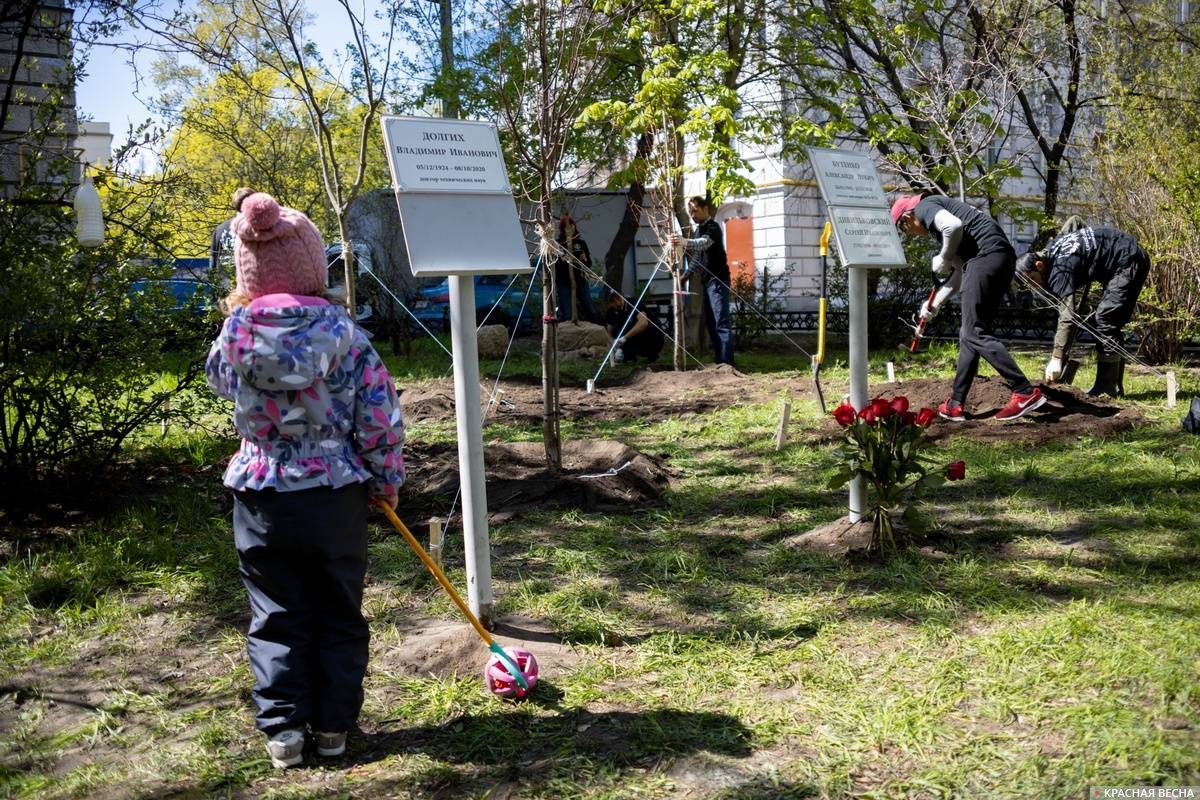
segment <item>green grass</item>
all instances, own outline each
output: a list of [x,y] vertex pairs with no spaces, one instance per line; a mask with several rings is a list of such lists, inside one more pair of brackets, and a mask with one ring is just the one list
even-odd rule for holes
[[[815,402],[797,399],[789,445],[774,450],[777,401],[670,420],[563,424],[566,436],[616,437],[646,452],[665,453],[680,477],[662,507],[609,514],[548,510],[517,517],[491,529],[497,610],[544,620],[574,652],[570,665],[547,673],[531,700],[517,705],[489,696],[476,673],[436,677],[372,668],[362,723],[348,758],[282,774],[271,769],[252,725],[243,633],[246,610],[218,479],[230,445],[222,425],[146,437],[136,458],[143,467],[187,466],[114,513],[48,537],[21,539],[0,571],[0,659],[5,675],[0,714],[0,796],[20,798],[151,797],[479,797],[511,791],[520,797],[899,798],[1076,798],[1098,785],[1200,784],[1200,517],[1200,455],[1152,376],[1130,375],[1128,400],[1148,421],[1120,437],[1029,446],[952,440],[953,453],[969,463],[967,478],[928,497],[936,555],[909,551],[884,562],[838,561],[788,547],[787,538],[845,514],[845,495],[822,488],[834,468],[828,445],[817,444]],[[403,649],[405,622],[415,615],[457,621],[456,611],[401,541],[376,528],[366,604],[378,657]],[[793,355],[758,353],[741,367],[810,381]],[[401,384],[442,374],[433,354],[424,360],[387,357]],[[951,348],[935,348],[913,364],[948,376]],[[413,425],[411,440],[453,440],[452,426]],[[834,357],[823,372],[827,397],[848,378]],[[451,538],[447,561],[452,581],[463,586],[462,554]],[[489,439],[530,439],[530,432],[491,424]],[[505,368],[536,376],[536,361],[522,353]],[[1179,367],[1182,399],[1196,390],[1195,372]],[[1036,354],[1020,357],[1028,373],[1041,369]]]

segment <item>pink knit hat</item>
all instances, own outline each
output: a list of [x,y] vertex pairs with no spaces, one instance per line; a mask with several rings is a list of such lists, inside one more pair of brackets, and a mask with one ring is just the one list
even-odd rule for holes
[[898,222],[900,218],[912,210],[918,205],[922,198],[921,194],[907,194],[899,197],[894,203],[891,208],[890,214],[894,224]]
[[305,214],[294,209],[282,206],[268,193],[255,193],[245,198],[230,228],[236,237],[234,254],[238,289],[252,298],[275,293],[306,295],[320,294],[326,287],[327,269],[324,246],[318,230]]

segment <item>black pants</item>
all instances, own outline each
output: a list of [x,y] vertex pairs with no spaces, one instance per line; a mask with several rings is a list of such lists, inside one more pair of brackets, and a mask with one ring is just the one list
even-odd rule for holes
[[625,360],[631,362],[639,358],[644,358],[651,362],[657,361],[663,348],[664,338],[662,332],[652,327],[655,323],[651,322],[651,327],[634,336],[626,335],[626,339],[622,347]]
[[252,617],[248,633],[248,654],[255,681],[253,696],[257,709],[256,726],[267,734],[308,724],[315,730],[335,732],[354,728],[363,700],[363,685],[368,658],[369,631],[361,610],[367,551],[367,498],[365,485],[356,484],[338,489],[320,488],[291,492],[269,490],[234,492],[233,525],[241,575],[249,596]]
[[[1123,345],[1122,329],[1132,317],[1138,297],[1149,272],[1150,263],[1146,252],[1139,250],[1137,256],[1117,270],[1110,280],[1104,285],[1093,316],[1095,330],[1101,336],[1097,340],[1097,356],[1099,360],[1116,357],[1113,345]],[[1110,340],[1112,344],[1108,344],[1105,339]]]
[[1015,255],[1011,249],[982,255],[965,262],[961,292],[961,325],[959,335],[959,353],[956,373],[950,398],[960,403],[964,403],[977,374],[980,358],[986,360],[997,372],[1012,391],[1027,394],[1032,390],[1032,386],[1000,340],[993,335],[993,322],[1004,295],[1013,280],[1015,269]]

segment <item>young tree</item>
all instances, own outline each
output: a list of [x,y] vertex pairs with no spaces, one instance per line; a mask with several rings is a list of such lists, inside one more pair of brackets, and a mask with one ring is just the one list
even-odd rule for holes
[[1181,359],[1184,345],[1200,332],[1200,185],[1200,21],[1179,18],[1179,4],[1158,0],[1131,7],[1117,6],[1106,22],[1097,56],[1112,95],[1104,111],[1102,133],[1095,138],[1094,198],[1098,210],[1097,223],[1105,217],[1138,238],[1151,257],[1151,270],[1139,304],[1138,329],[1141,336],[1140,355],[1155,364]]
[[[377,138],[380,115],[386,110],[396,38],[399,0],[383,0],[374,20],[368,18],[365,5],[349,0],[336,1],[351,38],[340,53],[326,58],[306,36],[309,17],[302,0],[239,0],[231,4],[202,0],[195,7],[165,19],[146,12],[140,19],[177,47],[218,73],[233,76],[252,92],[255,85],[253,78],[262,68],[273,71],[287,92],[274,98],[296,104],[305,118],[315,145],[319,175],[342,242],[348,304],[355,307],[355,267],[347,220],[349,207],[365,185],[372,164],[371,154],[382,150]],[[335,109],[348,104],[354,108],[353,149],[348,153],[340,146],[343,139]]]
[[561,469],[561,448],[557,327],[548,321],[555,319],[556,292],[553,260],[571,255],[555,241],[553,201],[571,163],[572,140],[577,135],[574,124],[598,88],[598,81],[605,71],[604,31],[621,27],[618,20],[585,3],[556,0],[521,0],[511,5],[500,5],[496,40],[491,50],[494,80],[492,90],[516,195],[533,213],[532,223],[538,231],[544,318],[542,348],[544,405],[543,414],[543,440],[550,469]]
[[[761,138],[769,119],[758,107],[744,103],[747,86],[763,76],[756,70],[747,75],[746,63],[766,64],[764,53],[752,59],[753,48],[763,40],[753,34],[764,22],[761,7],[739,0],[721,3],[691,2],[675,3],[654,1],[629,5],[632,15],[627,38],[637,56],[628,62],[639,67],[626,98],[610,96],[589,106],[582,120],[602,124],[613,130],[616,141],[636,142],[636,152],[629,169],[639,190],[647,183],[657,183],[659,199],[671,213],[651,217],[651,225],[662,242],[677,228],[690,226],[683,189],[684,160],[690,148],[704,174],[707,195],[718,205],[725,196],[753,193],[753,186],[745,175],[747,165],[739,147],[743,141]],[[684,322],[681,265],[674,254],[668,254],[673,282],[675,315],[675,367],[683,369]]]

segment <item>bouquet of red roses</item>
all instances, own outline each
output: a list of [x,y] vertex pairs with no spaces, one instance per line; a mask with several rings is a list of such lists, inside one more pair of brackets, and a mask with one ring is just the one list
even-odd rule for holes
[[834,409],[831,415],[844,429],[844,440],[835,452],[841,460],[841,469],[829,482],[830,489],[841,487],[856,477],[862,477],[874,489],[874,504],[871,509],[873,524],[872,550],[894,549],[896,545],[892,514],[909,498],[903,513],[910,530],[921,528],[916,504],[924,489],[940,484],[945,480],[959,480],[965,477],[965,461],[949,463],[943,471],[932,472],[933,460],[924,452],[930,442],[925,437],[926,428],[936,416],[930,407],[910,412],[907,397],[898,396],[890,400],[877,397],[859,412],[846,402]]

